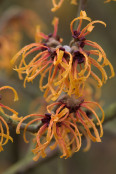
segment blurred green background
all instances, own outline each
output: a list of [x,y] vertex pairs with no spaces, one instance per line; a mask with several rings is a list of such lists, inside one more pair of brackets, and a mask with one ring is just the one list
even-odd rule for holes
[[[92,143],[91,149],[86,153],[81,150],[77,153],[74,154],[71,158],[67,159],[60,159],[59,156],[52,159],[42,165],[37,165],[31,170],[25,173],[32,174],[39,174],[37,173],[46,174],[54,174],[54,172],[57,174],[107,174],[116,174],[116,121],[114,120],[104,126],[104,136],[102,139],[102,143]],[[68,44],[71,38],[70,25],[71,20],[77,15],[78,6],[70,5],[70,0],[65,0],[65,1],[60,9],[53,14],[50,10],[52,6],[51,0],[19,0],[0,0],[0,16],[11,7],[15,8],[15,6],[27,9],[30,9],[36,12],[41,20],[40,25],[42,24],[41,30],[47,34],[52,32],[53,28],[51,24],[53,17],[56,16],[60,18],[58,33],[64,40],[64,44]],[[106,22],[107,26],[105,29],[101,24],[96,24],[94,31],[87,37],[91,40],[96,42],[102,46],[106,53],[110,61],[113,65],[114,69],[116,69],[116,24],[116,2],[111,2],[104,5],[104,0],[87,0],[87,7],[86,9],[88,16],[94,20],[101,20]],[[12,97],[9,97],[9,93],[6,92],[5,94],[8,101],[4,103],[11,107],[16,109],[19,113],[19,115],[26,115],[32,112],[37,108],[33,108],[30,112],[29,108],[33,100],[42,95],[42,94],[39,90],[38,79],[35,80],[33,85],[28,83],[26,89],[23,88],[23,81],[20,81],[16,73],[0,72],[0,86],[6,85],[10,85],[14,87],[18,92],[20,100],[15,104],[12,101]],[[18,161],[19,159],[23,158],[28,150],[29,145],[25,144],[22,136],[16,135],[11,128],[11,134],[14,138],[14,144],[10,143],[4,147],[4,152],[0,152],[0,174],[8,169],[12,165]],[[108,107],[110,104],[115,102],[116,94],[116,78],[108,80],[106,84],[102,88],[102,95],[101,99],[104,104],[104,109]],[[23,41],[21,47],[34,41],[34,37],[32,40],[24,32],[23,37]],[[38,103],[36,107],[39,107],[39,103]]]

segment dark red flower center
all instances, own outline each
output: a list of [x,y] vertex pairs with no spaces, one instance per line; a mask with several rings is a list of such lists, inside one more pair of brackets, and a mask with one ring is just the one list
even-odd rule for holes
[[79,52],[80,51],[75,51],[73,57],[73,61],[76,61],[77,59],[78,63],[79,64],[80,64],[84,63],[85,59],[84,55]]
[[44,118],[42,119],[41,120],[43,124],[45,124],[49,125],[49,123],[51,119],[51,114],[50,113],[46,113]]

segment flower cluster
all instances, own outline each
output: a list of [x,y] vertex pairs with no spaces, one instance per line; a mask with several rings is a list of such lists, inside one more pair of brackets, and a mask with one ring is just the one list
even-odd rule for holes
[[[101,142],[101,138],[103,135],[103,131],[102,124],[104,120],[104,112],[100,105],[92,100],[99,100],[100,90],[96,87],[100,87],[107,81],[108,77],[104,67],[108,66],[111,71],[110,78],[115,76],[114,70],[105,53],[101,46],[95,42],[86,39],[86,36],[91,33],[94,28],[96,23],[100,23],[106,26],[104,22],[98,20],[92,21],[87,15],[85,11],[81,11],[79,17],[74,19],[71,23],[70,27],[72,35],[72,40],[69,45],[63,45],[63,41],[61,37],[57,34],[58,26],[58,18],[54,18],[53,22],[54,30],[52,34],[46,35],[40,31],[40,27],[37,27],[36,38],[36,42],[28,45],[23,48],[16,54],[12,60],[12,64],[16,64],[15,63],[21,55],[21,59],[19,65],[15,66],[15,69],[18,73],[20,79],[24,79],[22,78],[25,77],[24,82],[24,87],[26,84],[26,82],[31,82],[40,74],[40,81],[39,85],[41,90],[44,91],[45,89],[44,96],[47,101],[57,101],[47,106],[47,113],[43,115],[44,114],[32,114],[28,115],[21,119],[17,127],[17,133],[20,133],[20,129],[22,122],[28,119],[28,118],[32,118],[32,120],[28,122],[24,130],[24,138],[25,142],[29,142],[26,138],[26,132],[28,127],[32,124],[36,122],[41,124],[36,134],[34,134],[34,138],[35,148],[32,150],[35,155],[34,160],[37,160],[40,156],[45,157],[46,155],[46,148],[49,146],[53,150],[58,145],[62,153],[62,157],[67,158],[80,149],[82,142],[83,135],[87,141],[87,145],[85,151],[89,149],[91,140],[94,142]],[[95,72],[93,67],[96,67],[101,74],[100,78],[96,72]],[[83,20],[85,20],[89,23],[83,28],[82,27]],[[76,30],[74,27],[74,22],[79,21]],[[100,110],[101,112],[101,118],[97,115]],[[35,56],[31,58],[31,54],[35,54]],[[46,77],[48,78],[46,83]],[[53,145],[52,142],[56,142]]]
[[[91,18],[87,17],[85,10],[80,12],[80,17],[76,18],[71,22],[70,26],[73,39],[69,45],[62,45],[62,39],[57,35],[58,23],[58,18],[53,19],[54,30],[53,34],[45,35],[44,33],[40,32],[39,27],[36,34],[36,43],[29,44],[20,50],[12,60],[13,65],[22,53],[22,57],[19,66],[15,68],[19,75],[19,79],[23,79],[23,74],[26,74],[24,82],[24,87],[27,80],[27,82],[33,81],[40,73],[41,78],[40,79],[40,88],[42,91],[45,89],[44,97],[45,97],[47,101],[51,100],[56,100],[60,95],[63,91],[67,93],[71,96],[73,94],[80,96],[83,94],[83,90],[85,86],[87,80],[90,76],[98,82],[98,86],[101,87],[106,81],[108,77],[104,67],[109,66],[110,70],[111,70],[111,74],[110,78],[115,76],[113,68],[111,64],[107,58],[105,53],[101,46],[95,42],[86,39],[86,37],[93,29],[95,23],[100,23],[106,25],[104,22],[96,20],[91,22]],[[82,23],[84,19],[90,22],[85,28],[81,29]],[[79,24],[76,30],[73,29],[73,23],[79,19]],[[100,78],[93,70],[93,66],[97,68],[101,74]],[[29,62],[27,59],[32,53],[36,54]],[[44,80],[47,75],[48,79],[46,85]],[[90,50],[86,49],[86,45],[90,47]],[[92,57],[96,55],[96,59]]]
[[[1,112],[0,117],[0,152],[3,151],[3,146],[9,141],[7,140],[11,140],[13,143],[13,140],[11,136],[10,137],[9,129],[8,125],[4,118],[3,118],[1,114],[6,114],[6,111],[4,110],[7,110],[11,112],[12,113],[14,114],[11,116],[7,114],[7,115],[11,117],[12,119],[17,120],[19,121],[20,119],[18,117],[18,113],[14,110],[7,106],[1,103],[0,104],[0,114]],[[4,90],[5,89],[9,89],[13,91],[14,93],[14,101],[17,101],[18,100],[18,96],[16,91],[14,90],[15,89],[9,86],[2,86],[4,87],[0,87],[0,91]],[[2,98],[2,96],[0,96],[0,101]],[[5,142],[4,140],[5,138]]]
[[[32,82],[39,77],[39,88],[44,94],[45,100],[42,105],[42,98],[38,98],[30,104],[29,113],[36,109],[36,113],[30,114],[19,118],[17,112],[9,107],[0,102],[0,152],[3,151],[3,146],[8,143],[9,140],[13,142],[13,139],[10,135],[9,124],[16,128],[16,133],[19,134],[22,128],[23,132],[23,136],[25,143],[29,142],[26,136],[27,131],[31,132],[33,138],[32,141],[34,145],[32,151],[34,154],[34,160],[37,161],[40,156],[44,158],[47,154],[47,150],[48,146],[52,150],[58,147],[62,154],[60,157],[65,159],[73,155],[73,153],[79,151],[82,145],[84,139],[86,139],[86,144],[84,151],[90,150],[91,142],[101,142],[101,138],[103,135],[103,128],[102,124],[105,118],[103,109],[98,103],[100,102],[101,90],[102,85],[107,82],[108,76],[111,78],[115,76],[115,73],[112,65],[108,59],[104,50],[98,43],[87,39],[88,35],[92,32],[96,24],[101,24],[106,27],[106,25],[103,21],[97,20],[92,21],[90,17],[88,17],[85,11],[80,10],[80,16],[72,20],[70,24],[71,40],[69,44],[65,45],[63,43],[63,38],[58,35],[58,29],[59,19],[55,16],[52,23],[53,27],[53,32],[48,34],[42,33],[39,26],[36,27],[36,33],[34,32],[35,28],[35,24],[39,22],[44,25],[35,13],[29,10],[24,10],[19,8],[17,9],[11,9],[3,14],[3,15],[0,19],[1,24],[0,31],[0,69],[4,68],[8,69],[14,66],[14,70],[18,73],[19,79],[24,80],[24,88],[28,82]],[[24,29],[31,39],[34,35],[36,40],[32,43],[24,47],[10,60],[12,56],[16,53],[20,46],[22,35],[21,30]],[[2,100],[2,90],[9,89],[13,91],[14,95],[14,101],[18,100],[18,95],[14,88],[8,86],[0,87],[0,100]],[[60,8],[64,1],[65,0],[52,0],[53,7],[51,11],[55,11]],[[71,4],[77,5],[78,0],[70,0]],[[83,8],[85,2],[80,0],[80,8]],[[38,110],[37,106],[39,102],[41,105]],[[106,4],[112,0],[106,0]],[[109,69],[109,76],[106,70]]]

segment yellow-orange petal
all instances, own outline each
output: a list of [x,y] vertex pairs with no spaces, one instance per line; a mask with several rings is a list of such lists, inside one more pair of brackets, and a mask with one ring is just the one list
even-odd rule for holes
[[64,51],[58,49],[56,52],[57,52],[57,60],[54,60],[54,65],[57,65],[62,62],[63,54],[64,56]]
[[81,10],[80,15],[80,16],[72,20],[70,24],[70,29],[73,34],[73,23],[77,20],[82,20],[82,19],[86,20],[91,21],[91,18],[87,17],[87,16],[86,12]]
[[13,87],[9,86],[2,86],[4,87],[0,87],[0,91],[6,89],[11,89],[13,91],[14,95],[14,101],[17,101],[18,99],[18,95],[16,91]]
[[53,5],[54,7],[50,10],[53,12],[54,12],[61,7],[62,4],[64,0],[60,0],[58,4],[57,5],[56,0],[52,0]]

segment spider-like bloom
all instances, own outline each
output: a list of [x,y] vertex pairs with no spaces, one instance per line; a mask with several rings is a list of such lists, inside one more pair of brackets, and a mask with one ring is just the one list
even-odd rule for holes
[[[56,110],[56,114],[50,113],[48,113],[44,115],[36,114],[32,114],[25,117],[21,120],[17,127],[16,133],[20,133],[20,127],[22,122],[28,118],[33,117],[38,117],[36,118],[35,118],[27,124],[24,130],[24,134],[23,134],[25,142],[29,143],[28,142],[25,136],[25,133],[29,125],[35,122],[37,122],[41,120],[42,124],[41,128],[40,128],[35,136],[34,141],[36,144],[36,145],[35,149],[32,150],[35,155],[37,155],[32,159],[37,160],[40,156],[45,157],[46,157],[46,153],[45,151],[48,146],[49,146],[51,150],[55,149],[57,146],[58,145],[62,153],[61,159],[63,157],[67,158],[72,155],[72,153],[77,151],[80,149],[81,145],[81,135],[78,128],[76,126],[73,122],[71,122],[70,118],[65,119],[68,115],[68,108],[62,109],[63,108],[62,106]],[[56,142],[53,145],[52,140]],[[57,118],[58,115],[58,120]],[[64,115],[64,119],[63,117]]]
[[[105,83],[108,77],[104,68],[105,66],[109,66],[110,70],[111,70],[111,74],[110,78],[115,76],[114,70],[111,64],[107,58],[105,53],[101,46],[95,42],[88,40],[87,40],[85,36],[87,36],[93,30],[95,22],[96,23],[100,23],[105,26],[107,25],[103,22],[98,20],[93,21],[88,17],[87,16],[85,11],[81,11],[80,14],[80,16],[76,18],[71,22],[70,26],[72,34],[72,35],[74,39],[71,43],[71,49],[73,57],[73,62],[72,67],[73,71],[73,78],[76,79],[79,77],[84,77],[89,78],[87,77],[91,75],[98,83],[98,86],[101,87],[103,83]],[[102,79],[98,77],[98,75],[92,71],[92,66],[96,67],[101,73]],[[89,25],[88,23],[87,26],[82,29],[81,30],[83,20],[85,20],[89,21]],[[73,25],[75,21],[76,21],[79,20],[79,22],[78,26],[76,30],[73,29]],[[85,48],[86,45],[91,47],[94,49],[86,50]],[[97,56],[97,60],[91,57],[94,56],[92,55]],[[80,67],[80,71],[79,69]]]
[[[56,4],[56,0],[52,0],[53,6],[54,7],[50,10],[54,12],[54,11],[58,10],[61,6],[64,0],[59,0],[58,4],[57,2]],[[71,4],[77,5],[77,0],[71,0]]]
[[[110,78],[115,76],[114,70],[111,64],[107,58],[105,53],[101,46],[96,43],[89,40],[87,40],[85,36],[87,35],[93,30],[95,22],[96,23],[100,23],[106,26],[106,25],[104,22],[96,20],[91,22],[91,19],[88,17],[87,16],[85,11],[81,11],[79,17],[74,19],[71,23],[70,25],[73,39],[70,44],[70,48],[68,45],[67,47],[69,51],[71,54],[72,66],[70,72],[69,70],[69,75],[65,80],[65,87],[64,91],[70,96],[73,94],[77,96],[82,95],[85,87],[86,82],[90,76],[97,81],[99,87],[101,87],[106,81],[108,77],[107,78],[107,74],[104,68],[105,66],[109,66],[110,70],[111,70],[111,74]],[[92,70],[93,66],[97,68],[100,72],[101,74],[101,78]],[[85,20],[89,21],[89,25],[88,23],[87,26],[82,29],[81,30],[83,20]],[[79,22],[78,26],[76,30],[73,29],[73,25],[75,21],[76,21],[79,20]],[[61,85],[62,81],[63,80],[54,81],[56,86]],[[87,50],[86,51],[85,46],[90,46],[94,48],[91,50]],[[96,60],[91,56],[96,56],[97,60]]]
[[[33,118],[32,120],[28,122],[24,130],[23,136],[26,143],[28,143],[28,141],[25,134],[28,127],[35,122],[40,123],[37,121],[41,121],[41,126],[38,131],[35,135],[34,141],[36,145],[35,149],[32,150],[35,155],[34,160],[38,160],[39,156],[46,157],[46,153],[45,151],[48,146],[53,150],[58,145],[62,153],[61,159],[63,157],[67,158],[69,157],[75,152],[79,151],[79,150],[81,146],[82,135],[84,135],[87,140],[87,147],[83,150],[87,151],[90,146],[90,140],[94,141],[95,142],[101,142],[101,138],[103,134],[102,123],[104,119],[104,113],[102,109],[97,103],[81,100],[82,99],[75,100],[71,98],[64,97],[58,102],[54,103],[50,105],[48,105],[47,109],[48,113],[44,115],[36,114],[31,114],[24,117],[20,122],[17,127],[16,131],[19,135],[22,122],[29,118]],[[91,104],[96,106],[101,110],[102,114],[102,119],[100,120],[98,116],[94,110],[91,106]],[[94,122],[95,120],[96,118],[97,124],[100,128],[100,134],[98,131],[96,126]],[[55,142],[52,146],[52,141]]]
[[[75,123],[80,123],[84,128],[91,140],[95,142],[95,141],[100,142],[101,142],[100,136],[101,138],[103,135],[103,131],[102,124],[104,120],[104,112],[101,106],[96,102],[91,101],[87,101],[85,100],[81,97],[77,99],[73,96],[70,97],[66,95],[67,96],[63,96],[59,99],[59,107],[63,107],[68,109],[68,114],[65,118],[66,120],[66,117],[70,117],[73,121]],[[97,110],[99,109],[101,111],[102,115],[101,121],[97,114],[95,110],[95,109]],[[58,105],[58,103],[53,103],[47,107],[48,111],[49,112],[50,112],[52,108],[49,111],[49,108],[54,106],[57,105]],[[96,126],[97,124],[100,127],[100,135],[99,133]],[[91,116],[90,119],[87,114],[89,112]],[[91,129],[94,133],[94,136],[91,132]],[[58,120],[58,116],[55,116],[57,120]],[[97,123],[96,122],[97,120]]]
[[116,0],[107,0],[103,2],[106,3],[113,1],[116,1]]
[[[61,42],[62,44],[62,40],[57,34],[58,22],[58,18],[54,18],[53,23],[54,27],[54,31],[53,34],[45,35],[44,33],[40,32],[39,27],[36,34],[36,39],[37,43],[33,43],[26,46],[20,50],[12,60],[13,65],[22,53],[22,58],[18,67],[15,68],[19,75],[20,80],[21,79],[23,78],[22,74],[26,74],[26,76],[24,82],[24,87],[27,80],[28,83],[29,82],[34,80],[39,74],[41,75],[40,82],[40,88],[41,90],[46,89],[45,92],[44,96],[47,97],[48,95],[50,100],[52,97],[55,101],[57,98],[61,93],[64,88],[65,83],[65,79],[69,76],[69,72],[71,68],[72,62],[72,58],[71,54],[62,47]],[[31,53],[37,54],[33,57],[34,58],[27,63],[26,64],[26,60]],[[45,77],[46,76],[48,76],[47,84],[43,85]],[[59,81],[61,85],[54,85],[55,81],[56,82]],[[49,92],[50,90],[52,94],[49,96]],[[40,43],[37,42],[39,41]]]
[[[9,141],[7,140],[11,140],[13,143],[13,140],[11,136],[10,136],[8,124],[7,123],[1,115],[0,116],[0,152],[3,151],[3,146]],[[19,120],[18,115],[17,117],[18,113],[16,111],[5,105],[1,103],[0,104],[0,112],[4,114],[4,113],[6,114],[4,110],[4,109],[10,111],[12,113],[14,114],[11,116],[10,117],[15,120]],[[16,91],[14,90],[15,89],[9,86],[2,86],[4,87],[0,87],[0,91],[4,90],[5,89],[11,89],[14,93],[14,101],[18,100],[18,96]],[[5,138],[5,142],[4,140]]]

